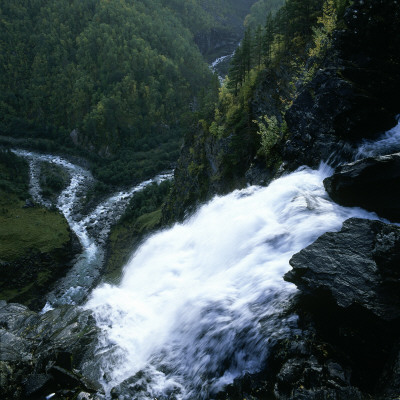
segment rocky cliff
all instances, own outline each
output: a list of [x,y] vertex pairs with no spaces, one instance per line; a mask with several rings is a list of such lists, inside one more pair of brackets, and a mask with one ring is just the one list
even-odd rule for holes
[[[193,128],[186,138],[175,174],[175,188],[164,212],[164,221],[182,218],[185,209],[194,207],[197,202],[209,198],[216,193],[223,193],[235,187],[242,187],[246,182],[266,184],[278,173],[294,170],[302,165],[317,166],[321,160],[328,160],[334,164],[352,159],[355,148],[362,138],[374,137],[394,126],[400,109],[398,94],[400,90],[400,57],[398,51],[400,44],[397,23],[400,17],[400,5],[394,1],[357,0],[347,9],[343,18],[343,27],[335,31],[332,47],[310,80],[302,78],[295,82],[296,91],[291,90],[296,74],[290,61],[284,59],[273,68],[268,68],[261,72],[250,99],[245,107],[246,113],[237,117],[241,120],[238,129],[232,129],[231,133],[221,138],[213,135],[201,125]],[[287,132],[272,149],[271,157],[275,162],[267,168],[264,159],[256,157],[260,144],[252,121],[264,115],[273,116],[282,121],[282,114],[287,125]],[[314,60],[309,60],[304,63],[309,65]]]
[[[300,288],[290,310],[299,316],[299,332],[273,346],[262,372],[238,379],[218,395],[219,399],[394,399],[399,397],[399,331],[400,327],[399,276],[399,227],[378,221],[352,219],[345,222],[340,232],[325,234],[314,243],[294,256],[290,262],[294,269],[284,277]],[[224,139],[212,137],[203,128],[188,135],[176,173],[176,186],[164,215],[168,218],[180,218],[183,209],[193,209],[198,201],[224,191],[231,187],[240,187],[246,183],[266,184],[278,174],[293,170],[304,164],[315,167],[324,159],[335,165],[354,160],[355,150],[364,138],[373,138],[396,125],[396,115],[400,110],[398,95],[400,87],[400,38],[397,27],[400,16],[400,4],[396,1],[355,0],[345,13],[341,29],[335,32],[331,50],[311,79],[299,80],[292,98],[283,81],[285,73],[278,69],[264,71],[249,103],[250,121],[262,115],[274,115],[282,122],[282,98],[292,101],[284,116],[289,133],[273,149],[273,155],[280,156],[280,168],[268,166],[257,155],[257,146],[250,146],[244,140],[240,156],[232,152],[232,139],[241,136],[238,131]],[[333,176],[325,181],[325,186],[332,199],[343,205],[363,207],[393,221],[398,221],[398,190],[400,169],[397,164],[398,154],[369,158],[338,167]],[[228,157],[235,158],[233,165],[240,165],[227,181],[226,162],[215,163]],[[189,180],[189,171],[194,171],[200,160],[202,169]]]
[[90,312],[80,310],[71,306],[65,306],[41,315],[31,311],[25,306],[18,304],[8,304],[4,301],[0,301],[0,376],[2,399],[43,399],[56,393],[58,399],[98,399],[95,393],[102,393],[100,386],[90,381],[82,375],[87,355],[92,352],[96,343],[97,331],[95,321]]

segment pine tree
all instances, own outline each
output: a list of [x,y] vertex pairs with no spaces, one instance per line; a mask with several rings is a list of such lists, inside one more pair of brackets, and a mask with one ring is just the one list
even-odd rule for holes
[[264,59],[268,62],[272,61],[271,60],[271,47],[273,43],[274,39],[274,19],[271,12],[270,12],[267,17],[264,31],[263,44],[263,53]]
[[262,29],[260,25],[258,25],[258,26],[255,33],[254,42],[254,58],[256,63],[258,67],[260,67],[263,54],[263,36]]

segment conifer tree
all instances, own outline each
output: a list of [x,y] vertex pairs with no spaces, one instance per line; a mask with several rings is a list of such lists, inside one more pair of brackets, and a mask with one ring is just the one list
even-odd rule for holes
[[263,36],[262,29],[260,25],[258,25],[258,26],[255,33],[254,42],[254,58],[257,66],[260,67],[263,54]]
[[271,48],[274,38],[274,20],[271,12],[270,12],[267,17],[264,31],[263,44],[263,53],[264,59],[268,62],[272,61],[271,60]]

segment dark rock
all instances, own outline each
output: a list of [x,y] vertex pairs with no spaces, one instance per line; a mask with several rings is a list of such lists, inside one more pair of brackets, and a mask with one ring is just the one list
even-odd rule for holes
[[43,395],[49,393],[53,391],[55,387],[53,377],[47,374],[32,374],[27,377],[25,383],[25,393],[28,397],[34,394],[39,395],[39,394]]
[[[225,194],[239,187],[245,186],[244,173],[248,168],[255,153],[252,138],[246,133],[243,138],[233,133],[226,137],[217,137],[208,133],[203,126],[199,125],[186,134],[177,167],[174,173],[174,184],[170,194],[162,209],[162,222],[167,223],[182,219],[195,210],[199,203],[208,200],[212,194]],[[253,146],[253,152],[249,150]]]
[[79,377],[74,374],[74,373],[56,365],[55,365],[50,368],[49,367],[48,373],[52,375],[59,385],[64,388],[71,388],[78,387],[81,383],[81,381]]
[[390,155],[366,158],[350,164],[343,165],[337,168],[332,176],[324,180],[324,185],[331,198],[338,203],[345,206],[359,206],[368,210],[376,212],[379,215],[393,221],[400,221],[400,205],[398,200],[400,195],[400,153]]
[[346,28],[337,32],[328,56],[310,81],[301,88],[298,95],[287,112],[285,118],[291,135],[288,142],[283,147],[283,157],[292,170],[304,164],[314,167],[322,160],[329,160],[336,165],[340,162],[351,161],[353,144],[363,138],[372,138],[396,125],[395,115],[400,111],[398,95],[400,88],[400,56],[398,50],[400,46],[400,38],[397,32],[400,15],[400,3],[395,1],[377,0],[356,0],[345,14]]
[[[72,306],[64,306],[41,315],[31,311],[27,307],[17,304],[7,304],[3,301],[0,305],[0,357],[0,374],[1,382],[7,384],[4,398],[20,400],[39,398],[52,392],[57,393],[58,398],[74,398],[82,391],[90,393],[96,392],[101,394],[101,388],[86,377],[86,369],[91,369],[87,364],[88,359],[92,359],[96,343],[98,330],[93,317],[90,311],[84,311]],[[61,393],[68,389],[68,396]]]
[[342,230],[336,233],[329,232],[323,235],[312,244],[293,256],[290,263],[294,269],[285,275],[285,279],[296,284],[301,291],[308,293],[325,293],[333,298],[339,307],[346,308],[355,305],[364,309],[385,320],[394,320],[400,318],[400,282],[399,278],[400,244],[400,228],[396,226],[385,224],[379,221],[375,221],[353,218],[344,222]]
[[[285,279],[295,283],[301,291],[298,297],[296,307],[300,315],[300,320],[307,331],[311,327],[318,340],[328,343],[335,357],[326,367],[331,377],[329,382],[340,385],[347,381],[375,399],[387,399],[399,393],[399,380],[395,377],[399,370],[400,298],[400,227],[380,222],[353,218],[344,222],[342,230],[336,233],[326,233],[305,249],[293,256],[290,262],[294,269],[285,275]],[[349,380],[349,370],[352,376]]]
[[[287,112],[285,118],[291,135],[289,140],[283,148],[283,156],[289,163],[293,169],[305,164],[316,168],[321,160],[339,163],[344,159],[350,160],[353,153],[353,148],[348,142],[338,137],[338,132],[350,132],[352,128],[351,119],[342,122],[342,126],[337,126],[336,120],[344,113],[351,112],[353,105],[354,90],[349,82],[342,79],[338,74],[339,66],[332,66],[319,70],[312,81],[302,90]],[[331,160],[332,153],[339,159]]]

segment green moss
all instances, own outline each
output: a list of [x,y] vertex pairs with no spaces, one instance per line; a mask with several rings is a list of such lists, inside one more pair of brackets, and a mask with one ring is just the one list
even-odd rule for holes
[[139,233],[142,233],[150,231],[159,225],[161,218],[161,209],[159,209],[155,211],[154,212],[143,215],[137,219],[136,223],[134,227]]

